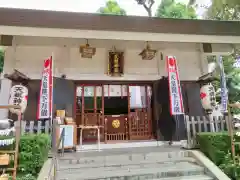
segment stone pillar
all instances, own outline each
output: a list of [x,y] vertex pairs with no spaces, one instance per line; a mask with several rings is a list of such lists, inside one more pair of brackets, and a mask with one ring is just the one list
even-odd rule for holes
[[[15,63],[15,54],[16,48],[14,47],[8,47],[5,49],[4,62],[4,66],[2,76],[3,77],[4,74],[8,74],[12,73],[15,66],[14,61]],[[0,105],[8,105],[9,97],[10,90],[12,86],[12,84],[11,80],[6,79],[2,78],[1,80],[0,100]],[[0,109],[0,119],[8,118],[8,110],[6,109]]]

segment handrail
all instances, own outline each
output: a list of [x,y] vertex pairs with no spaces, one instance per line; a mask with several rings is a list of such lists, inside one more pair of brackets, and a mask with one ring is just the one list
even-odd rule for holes
[[62,131],[60,135],[60,138],[58,139],[57,146],[57,151],[60,146],[61,141],[62,142],[61,153],[62,157],[64,154],[64,139],[65,133],[65,129],[63,126]]
[[[48,179],[51,179],[52,180],[51,176],[52,170],[54,170],[53,179],[54,180],[56,180],[57,170],[57,160],[58,150],[60,146],[60,145],[62,141],[61,154],[63,157],[64,155],[64,140],[65,132],[65,128],[62,128],[62,131],[58,140],[56,144],[56,146],[54,150],[56,152],[52,152],[54,153],[52,163],[51,161],[50,169],[48,175]],[[54,128],[56,128],[55,126]]]

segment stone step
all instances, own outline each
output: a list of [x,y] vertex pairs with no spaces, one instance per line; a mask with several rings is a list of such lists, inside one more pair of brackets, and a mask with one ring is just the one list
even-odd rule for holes
[[141,158],[143,159],[154,158],[158,157],[161,158],[165,158],[184,157],[189,157],[189,151],[172,151],[160,152],[162,151],[156,152],[151,152],[151,150],[150,148],[148,152],[140,152],[138,153],[133,151],[129,152],[119,151],[121,152],[111,152],[105,151],[97,152],[73,153],[70,154],[66,153],[65,152],[64,157],[58,157],[62,160],[83,160],[83,161],[87,160],[104,159],[107,157],[109,158],[107,159],[115,159],[119,157],[123,158],[132,159],[137,159]]
[[59,170],[73,168],[91,168],[104,167],[108,167],[112,166],[119,167],[135,165],[139,165],[139,164],[143,165],[152,164],[167,164],[172,163],[173,165],[180,162],[187,162],[196,163],[196,161],[194,158],[188,157],[169,158],[165,159],[165,158],[160,159],[157,157],[153,158],[149,158],[145,160],[141,159],[136,159],[132,160],[126,159],[119,157],[115,159],[111,159],[109,160],[106,156],[106,159],[101,161],[94,161],[72,160],[63,160],[59,161]]
[[109,180],[110,178],[116,180],[132,180],[139,179],[137,180],[153,179],[169,177],[185,176],[196,175],[200,175],[204,174],[204,168],[200,166],[191,163],[185,162],[180,162],[173,165],[172,163],[162,165],[162,164],[141,165],[136,166],[114,167],[110,167],[100,168],[102,167],[96,168],[90,168],[84,169],[86,168],[80,169],[78,168],[74,169],[72,168],[59,171],[58,176],[58,180],[65,180],[69,179],[76,180]]
[[153,161],[151,160],[161,159],[161,161],[177,158],[189,157],[188,152],[189,151],[180,151],[176,152],[159,152],[139,153],[129,153],[125,154],[111,155],[107,154],[103,155],[99,154],[95,154],[94,156],[90,156],[86,157],[86,156],[80,154],[76,154],[66,155],[64,157],[60,157],[60,162],[68,162],[73,164],[92,163],[97,163],[114,162],[119,161],[117,162],[130,161],[144,161],[148,160]]
[[193,176],[187,176],[173,177],[167,178],[153,179],[154,180],[213,180],[215,179],[206,175],[195,175]]

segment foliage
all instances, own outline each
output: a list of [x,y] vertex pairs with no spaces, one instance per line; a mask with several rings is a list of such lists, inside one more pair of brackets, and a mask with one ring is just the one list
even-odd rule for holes
[[[17,176],[16,180],[37,180],[37,178],[31,174],[27,174],[23,175],[22,176],[20,175],[21,176]],[[12,177],[10,177],[9,180],[12,180]]]
[[232,155],[230,152],[226,154],[223,160],[222,164],[219,165],[220,169],[222,169],[226,175],[227,175],[233,180],[239,180],[240,178],[240,168],[239,157],[234,158],[236,159],[236,163],[234,164]]
[[[233,163],[231,151],[231,140],[230,135],[226,132],[211,133],[207,132],[208,133],[199,133],[197,136],[197,141],[199,142],[200,146],[200,150],[208,157],[218,166],[233,180],[239,179],[240,177],[237,175],[240,175],[240,164],[236,163],[236,164]],[[234,137],[235,141],[240,142],[240,136],[236,136]],[[237,154],[240,152],[238,146],[236,146],[236,150]],[[236,155],[236,159],[238,162],[238,159]],[[235,171],[237,172],[235,175]]]
[[109,15],[127,15],[125,10],[120,7],[118,3],[114,0],[108,0],[106,3],[105,7],[100,7],[100,9],[98,11],[99,13]]
[[223,159],[224,159],[225,154],[227,154],[230,149],[231,145],[230,137],[229,137],[228,133],[222,132],[218,133],[199,133],[197,136],[197,141],[199,142],[200,146],[200,150],[210,158],[216,165],[220,165],[221,164]]
[[3,49],[0,48],[0,72],[1,74],[3,70],[4,60],[4,53]]
[[27,174],[21,177],[17,178],[17,180],[36,180],[38,179],[31,174]]
[[[28,134],[21,136],[19,146],[19,157],[18,172],[21,176],[19,177],[22,177],[16,180],[36,180],[32,178],[36,176],[40,171],[44,163],[48,156],[48,152],[50,148],[50,139],[49,135],[45,134]],[[15,143],[8,146],[1,146],[0,150],[7,150],[14,149],[15,147]],[[10,136],[0,136],[0,140],[15,138],[16,137]],[[13,161],[12,159],[11,165],[13,166]]]
[[197,17],[197,16],[196,12],[194,8],[183,3],[178,3],[174,0],[162,0],[159,6],[158,7],[156,14],[157,17],[166,18],[186,19],[196,19]]
[[[240,1],[238,0],[211,0],[211,5],[207,7],[205,7],[206,9],[205,19],[222,20],[240,20]],[[195,0],[189,0],[189,4],[190,6],[194,5],[198,6],[197,1]]]
[[208,19],[223,20],[240,20],[240,1],[238,0],[212,0],[212,2],[211,6],[207,8],[206,16]]
[[18,171],[21,173],[27,174],[36,175],[40,172],[41,168],[43,165],[48,156],[48,152],[50,147],[50,139],[48,135],[44,134],[40,134],[36,135],[34,134],[28,134],[23,136],[22,136],[20,140],[19,159],[19,166]]

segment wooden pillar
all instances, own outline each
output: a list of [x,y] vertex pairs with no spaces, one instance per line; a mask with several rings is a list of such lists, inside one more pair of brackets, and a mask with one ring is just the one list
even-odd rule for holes
[[94,88],[94,112],[95,116],[97,112],[97,101],[96,90],[97,86],[93,86]]
[[153,119],[152,114],[151,100],[152,96],[151,98],[152,92],[150,95],[149,91],[152,91],[152,87],[148,85],[146,86],[147,88],[147,104],[148,110],[147,108],[148,115],[149,127],[148,125],[149,129],[149,132],[151,137],[150,138],[154,137],[153,136],[152,127],[153,121],[152,123]]
[[130,112],[131,114],[130,105],[130,92],[129,85],[127,85],[127,91],[128,105],[128,122],[127,120],[128,124],[128,139],[131,140],[131,119]]
[[104,142],[107,143],[107,122],[104,115],[104,86],[102,83],[102,115],[104,130]]
[[94,92],[94,98],[93,96],[94,102],[94,109],[93,110],[94,114],[94,118],[96,121],[96,125],[99,125],[100,124],[100,120],[98,115],[97,114],[97,101],[96,90],[97,86],[93,86],[94,90],[93,88]]
[[[145,109],[145,113],[147,113],[147,117],[148,127],[148,133],[150,133],[150,129],[151,121],[149,110],[150,108],[149,107],[149,103],[148,90],[148,86],[147,85],[143,86],[145,87],[145,103],[146,105]],[[142,118],[145,118],[145,114],[144,117]]]
[[85,125],[84,118],[84,86],[82,86],[82,90],[81,94],[82,98],[82,102],[80,103],[82,103],[81,108],[81,121],[80,125]]

